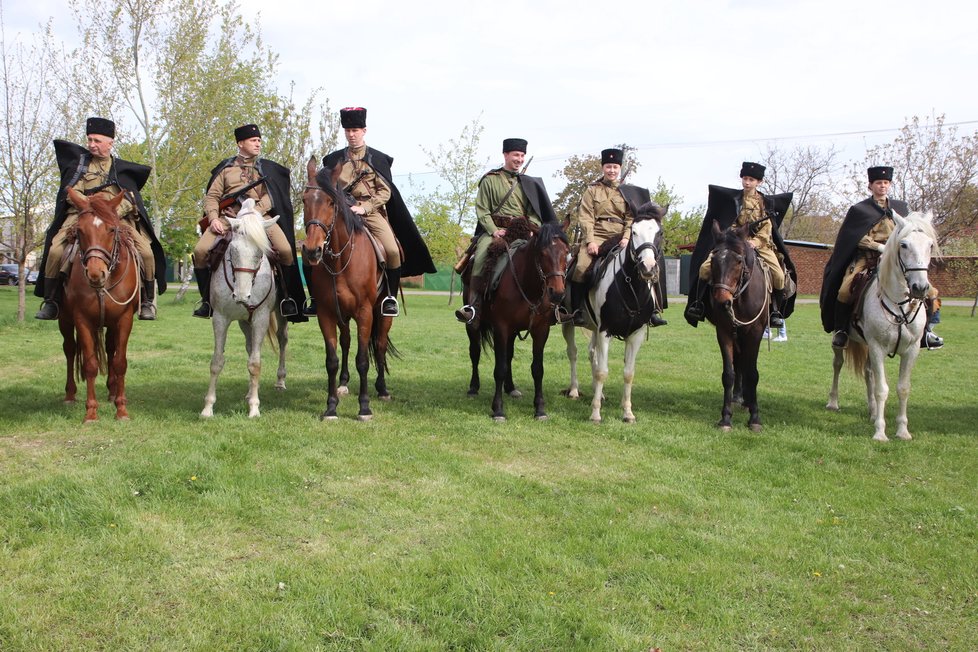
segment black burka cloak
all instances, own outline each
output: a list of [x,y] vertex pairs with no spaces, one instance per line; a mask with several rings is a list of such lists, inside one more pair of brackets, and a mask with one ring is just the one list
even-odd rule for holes
[[[692,255],[689,271],[689,290],[687,307],[696,301],[703,301],[709,283],[699,280],[699,269],[714,247],[712,224],[715,219],[722,229],[727,229],[735,222],[742,208],[743,190],[713,185],[709,185],[709,192],[707,209],[698,239]],[[774,195],[761,194],[764,207],[774,221],[772,237],[778,252],[782,254],[785,267],[788,274],[797,284],[797,274],[780,233],[779,228],[791,204],[793,193],[785,193]],[[794,295],[785,301],[781,308],[782,316],[786,318],[792,315],[795,299]],[[699,322],[687,318],[688,322],[695,327]]]
[[[436,272],[429,250],[399,192],[392,180],[391,166],[393,161],[392,157],[371,147],[366,147],[363,161],[383,178],[391,190],[391,196],[385,207],[389,223],[404,252],[401,270],[402,277],[407,277]],[[348,147],[330,153],[323,158],[323,168],[332,169],[345,161]]]
[[[69,188],[75,185],[87,169],[93,157],[87,148],[64,140],[53,140],[61,180],[60,187],[56,200],[54,220],[47,230],[38,279],[34,292],[36,296],[43,297],[45,288],[44,272],[51,243],[66,219],[68,205],[67,192]],[[165,254],[146,211],[140,192],[148,179],[151,167],[113,157],[109,177],[118,187],[131,192],[143,231],[149,237],[154,258],[156,283],[160,294],[166,291],[166,263]]]
[[[291,198],[290,170],[284,166],[268,159],[258,158],[255,163],[256,172],[261,177],[265,177],[264,184],[273,204],[268,214],[278,217],[278,223],[290,245],[294,260],[298,262],[296,250],[293,208]],[[289,267],[282,267],[285,277],[285,284],[289,295],[296,303],[299,308],[299,314],[286,318],[291,322],[306,322],[309,318],[301,312],[306,299],[305,292],[297,263]],[[222,161],[213,169],[205,191],[209,190],[218,174],[236,160],[237,156],[232,156]]]
[[[866,235],[872,227],[885,217],[885,212],[871,197],[850,207],[838,232],[833,250],[823,272],[823,278],[819,301],[823,328],[827,334],[835,330],[835,307],[839,289],[846,271],[855,256],[858,244],[862,237]],[[903,216],[909,215],[908,205],[902,201],[889,199],[889,209]]]

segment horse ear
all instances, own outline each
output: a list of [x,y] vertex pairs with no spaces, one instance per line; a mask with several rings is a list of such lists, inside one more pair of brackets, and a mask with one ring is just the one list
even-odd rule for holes
[[276,217],[266,220],[262,220],[265,230],[267,231],[278,222],[280,216],[274,216]]
[[932,210],[927,210],[923,215],[922,219],[926,222],[933,225],[933,221],[934,215]]
[[109,206],[114,210],[117,208],[126,197],[127,192],[124,188],[108,202]]
[[340,175],[342,171],[342,165],[336,165],[332,170],[330,176],[333,187],[339,189],[339,181]]
[[230,225],[232,230],[237,230],[240,226],[242,221],[240,218],[232,217],[226,217]]
[[83,194],[79,192],[72,187],[67,188],[67,198],[72,205],[81,210],[87,208],[89,204],[88,198]]
[[307,166],[308,180],[310,184],[314,184],[316,177],[316,164],[317,162],[315,156],[310,156]]
[[892,218],[894,222],[896,231],[899,231],[906,225],[907,221],[905,218],[898,213],[894,211],[892,214]]
[[255,206],[256,202],[253,198],[250,197],[246,199],[241,203],[241,210],[246,212],[250,212],[255,210]]
[[712,223],[712,233],[714,241],[718,241],[721,237],[722,233],[722,230],[718,222],[715,218]]

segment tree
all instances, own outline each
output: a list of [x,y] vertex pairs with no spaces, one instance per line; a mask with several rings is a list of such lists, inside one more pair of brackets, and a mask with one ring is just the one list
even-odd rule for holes
[[[678,247],[694,243],[699,235],[705,212],[703,205],[683,213],[673,207],[668,211],[663,221],[663,256],[676,257],[686,253]],[[657,181],[655,191],[651,193],[653,201],[663,207],[667,206],[674,207],[683,203],[683,197],[676,194],[674,188],[666,185],[661,176]]]
[[773,146],[769,146],[762,159],[767,169],[765,176],[765,192],[772,194],[793,192],[791,207],[780,228],[781,235],[786,238],[792,237],[798,221],[815,216],[833,215],[835,188],[832,178],[837,169],[837,150],[832,146],[824,150],[812,147],[798,147],[790,151],[780,150]]
[[462,253],[463,245],[463,228],[456,220],[455,207],[440,200],[435,193],[431,195],[415,197],[414,214],[416,226],[424,239],[434,262],[440,267],[447,268],[451,267]]
[[957,127],[945,125],[944,114],[931,118],[920,119],[916,115],[903,127],[893,142],[868,149],[865,160],[852,166],[848,174],[852,180],[852,198],[866,196],[866,168],[875,165],[889,165],[894,167],[893,196],[903,198],[914,210],[933,210],[940,244],[973,230],[978,222],[978,204],[975,200],[975,188],[978,172],[978,131],[970,135],[958,136]]
[[50,22],[42,37],[29,44],[8,41],[3,20],[3,7],[0,3],[0,70],[2,77],[0,84],[3,137],[0,154],[0,213],[5,223],[0,231],[0,246],[10,253],[19,266],[20,281],[17,320],[24,321],[26,306],[26,282],[25,265],[29,256],[43,243],[44,231],[52,211],[53,200],[57,191],[58,179],[51,143],[62,127],[62,117],[56,108],[65,104],[49,71],[52,69],[51,52],[44,44],[50,36]]
[[[459,226],[463,230],[474,229],[476,220],[474,210],[474,205],[480,179],[490,164],[488,159],[478,158],[479,145],[484,128],[480,122],[481,116],[464,127],[458,139],[449,139],[448,144],[439,144],[433,152],[422,147],[422,151],[427,155],[429,164],[444,183],[443,189],[431,193],[427,198],[441,204],[447,211],[445,218]],[[433,217],[443,211],[439,209],[428,216]],[[422,197],[421,204],[426,203]]]
[[[561,219],[569,215],[572,219],[587,185],[602,178],[601,156],[593,154],[574,155],[567,159],[564,167],[555,173],[555,177],[564,179],[566,183],[552,203],[557,216]],[[635,149],[629,147],[625,144],[615,146],[625,151],[624,164],[622,168],[622,177],[626,179],[638,169],[641,165],[635,154]]]

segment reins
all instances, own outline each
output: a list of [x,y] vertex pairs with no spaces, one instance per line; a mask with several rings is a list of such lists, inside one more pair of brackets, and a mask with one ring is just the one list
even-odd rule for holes
[[742,321],[736,317],[736,305],[739,298],[750,286],[754,272],[760,265],[758,255],[754,254],[752,264],[749,268],[743,264],[745,256],[731,252],[742,264],[740,279],[737,286],[733,287],[720,283],[713,283],[714,287],[724,289],[732,294],[732,299],[727,309],[727,313],[734,327],[738,328],[754,324],[763,314],[767,307],[767,302],[766,298],[770,291],[768,277],[762,273],[764,284],[764,298],[756,315],[747,321]]
[[[118,266],[123,248],[128,254],[125,265],[113,283],[95,287],[89,284],[95,292],[99,303],[99,328],[103,328],[105,324],[105,296],[118,306],[125,306],[132,302],[138,294],[140,289],[138,265],[136,270],[137,276],[131,296],[123,301],[116,300],[111,291],[116,287],[128,276],[130,266],[136,258],[136,252],[133,244],[129,243],[123,247],[121,235],[121,224],[111,227],[113,239],[111,252],[100,245],[92,245],[79,254],[82,260],[82,265],[86,266],[90,259],[95,258],[103,261],[108,269],[108,281],[112,280]],[[78,212],[79,217],[84,214],[96,214],[92,208],[86,208]]]

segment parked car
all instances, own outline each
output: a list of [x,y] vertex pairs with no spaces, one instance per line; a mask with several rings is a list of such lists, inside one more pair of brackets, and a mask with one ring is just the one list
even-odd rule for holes
[[18,272],[18,264],[2,264],[0,267],[0,284],[11,285],[17,285],[19,277]]
[[30,270],[27,275],[27,283],[34,285],[37,283],[39,273],[38,270]]

